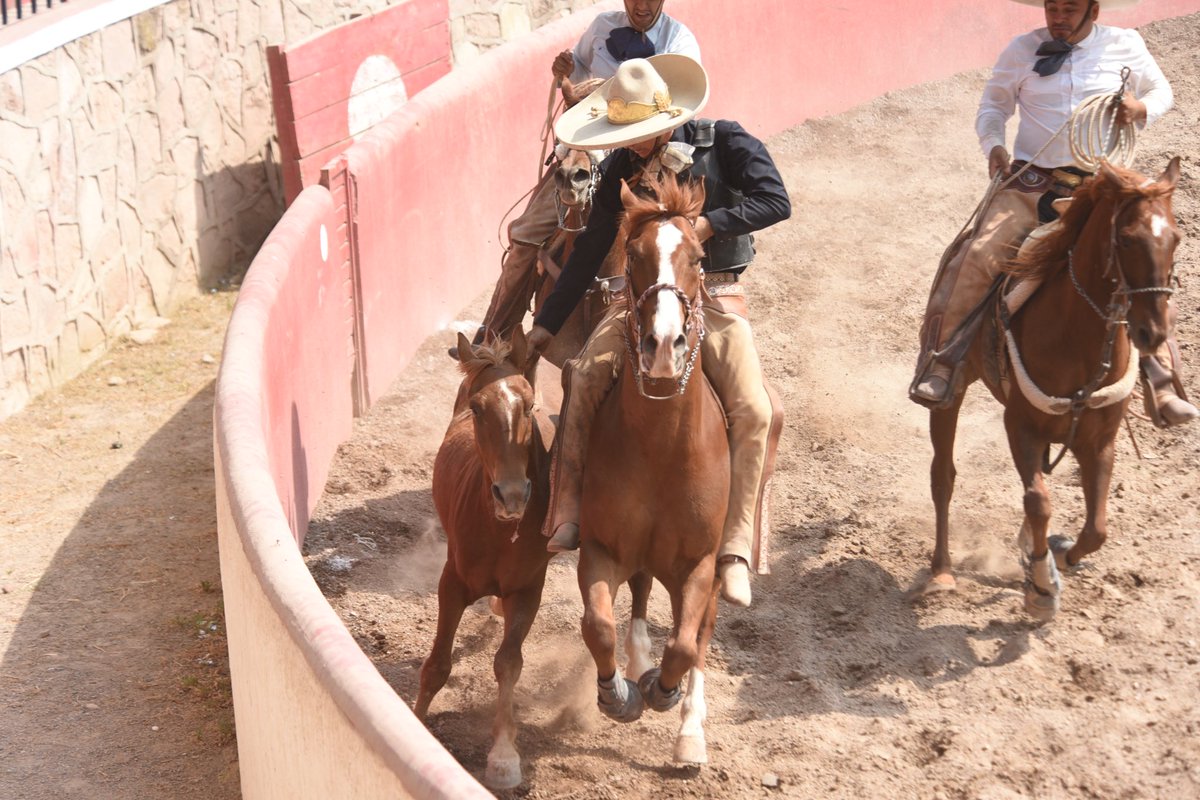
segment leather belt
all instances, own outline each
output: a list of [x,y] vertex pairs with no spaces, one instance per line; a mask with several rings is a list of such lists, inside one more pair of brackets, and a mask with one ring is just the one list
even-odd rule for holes
[[[1091,174],[1073,167],[1046,168],[1030,164],[1026,170],[1041,175],[1056,184],[1073,190],[1082,184],[1083,180]],[[1024,161],[1013,161],[1011,171],[1015,173],[1026,165]]]
[[740,274],[736,272],[726,271],[721,272],[705,272],[704,279],[706,284],[723,283],[734,283],[738,282],[740,278]]

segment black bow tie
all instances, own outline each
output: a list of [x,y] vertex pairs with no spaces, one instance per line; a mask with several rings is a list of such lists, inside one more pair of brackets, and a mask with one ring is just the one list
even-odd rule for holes
[[1065,41],[1053,39],[1037,47],[1036,55],[1043,56],[1034,64],[1034,70],[1040,76],[1044,77],[1054,74],[1059,71],[1068,56],[1076,46]]
[[645,34],[627,26],[613,29],[606,42],[606,46],[611,55],[620,63],[633,58],[647,58],[656,54],[654,45]]

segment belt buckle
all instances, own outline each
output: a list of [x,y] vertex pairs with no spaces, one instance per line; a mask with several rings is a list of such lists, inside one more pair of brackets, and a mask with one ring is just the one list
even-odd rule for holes
[[1055,182],[1072,189],[1076,188],[1081,184],[1083,179],[1079,176],[1061,169],[1053,169],[1051,176]]

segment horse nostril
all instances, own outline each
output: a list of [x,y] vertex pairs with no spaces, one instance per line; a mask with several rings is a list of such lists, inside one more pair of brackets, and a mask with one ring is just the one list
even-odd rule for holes
[[493,483],[491,487],[491,491],[492,495],[496,502],[502,505],[504,504],[504,499],[501,490],[497,484]]
[[572,178],[573,183],[582,185],[588,183],[590,180],[590,172],[581,169],[575,172]]
[[643,354],[649,356],[653,355],[657,348],[657,340],[650,334],[648,334],[643,337],[641,347]]
[[687,351],[687,337],[681,334],[676,337],[674,344],[675,353],[679,354]]

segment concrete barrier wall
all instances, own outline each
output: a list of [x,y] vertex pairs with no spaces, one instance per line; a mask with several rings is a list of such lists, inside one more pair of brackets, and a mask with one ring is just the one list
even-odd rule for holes
[[[233,315],[217,390],[216,437],[221,558],[244,796],[249,797],[487,796],[420,725],[374,669],[313,583],[297,548],[339,442],[350,432],[352,410],[378,398],[405,365],[416,347],[494,279],[498,262],[497,221],[534,179],[551,55],[572,43],[591,18],[590,12],[540,29],[521,41],[491,51],[431,87],[347,151],[329,170],[331,193],[318,186],[302,193],[254,260]],[[839,111],[887,90],[989,64],[1006,39],[1039,23],[1039,11],[1014,4],[935,0],[894,8],[863,0],[833,2],[765,0],[748,16],[740,3],[673,0],[671,11],[697,30],[715,88],[708,115],[735,117],[764,137],[812,116]],[[1129,24],[1200,10],[1200,0],[1152,0],[1107,21]]]

